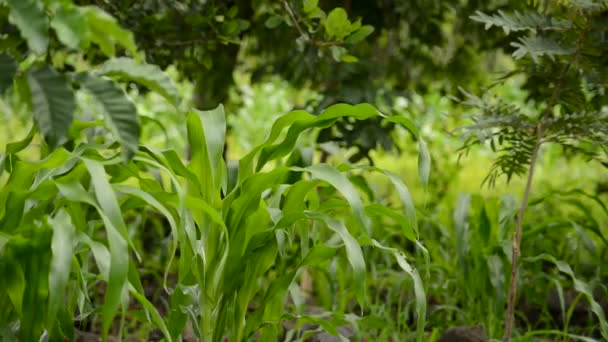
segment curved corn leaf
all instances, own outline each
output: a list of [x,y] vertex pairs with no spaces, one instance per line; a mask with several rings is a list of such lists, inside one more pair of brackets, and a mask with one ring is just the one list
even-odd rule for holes
[[4,53],[0,53],[0,96],[12,85],[13,81],[18,69],[18,66],[16,61],[13,57],[9,55]]
[[305,215],[309,218],[324,222],[329,229],[339,235],[344,244],[348,261],[353,269],[355,291],[357,296],[358,301],[362,304],[366,303],[366,266],[360,244],[350,233],[342,222],[320,213],[306,211]]
[[219,105],[217,108],[207,111],[202,111],[194,110],[189,113],[187,121],[188,141],[190,146],[191,160],[188,169],[197,176],[200,186],[199,190],[205,200],[212,204],[218,199],[219,190],[222,183],[222,178],[226,174],[225,165],[223,161],[223,154],[225,141],[226,127],[225,115],[223,106]]
[[38,54],[44,54],[47,50],[49,42],[49,22],[43,7],[43,2],[36,0],[5,0],[10,8],[10,21],[18,27],[23,37],[27,42],[30,49]]
[[76,80],[96,98],[105,110],[105,116],[108,124],[117,136],[123,148],[123,159],[130,160],[138,149],[140,133],[140,126],[135,105],[127,98],[123,90],[110,80],[94,76],[87,73],[81,73],[76,75]]
[[423,139],[419,139],[419,146],[418,167],[418,171],[420,180],[425,190],[426,190],[428,185],[430,173],[430,165],[431,161],[430,156],[427,145]]
[[57,147],[65,137],[72,123],[74,113],[76,109],[76,103],[73,91],[64,77],[49,66],[45,66],[31,70],[27,74],[33,112],[41,132],[44,136],[47,143],[53,148]]
[[398,264],[412,279],[414,286],[414,291],[416,304],[417,324],[417,341],[421,342],[425,340],[425,332],[427,301],[425,291],[422,280],[417,270],[409,264],[401,251],[397,249],[384,246],[377,241],[373,239],[370,242],[372,246],[391,253],[395,258]]
[[174,85],[172,81],[158,66],[149,64],[139,63],[133,59],[124,57],[120,57],[109,60],[103,64],[98,72],[99,74],[135,82],[144,86],[156,92],[161,95],[174,106],[178,106],[180,102],[180,97],[177,89]]
[[570,277],[576,290],[586,297],[589,303],[590,309],[597,318],[598,320],[600,333],[603,339],[608,341],[608,322],[604,311],[601,305],[595,300],[592,289],[588,284],[577,278],[569,264],[561,260],[557,260],[554,256],[547,254],[542,254],[534,257],[526,258],[526,261],[530,262],[545,261],[549,262],[555,265],[558,270]]
[[90,173],[93,186],[95,190],[95,195],[99,204],[98,210],[104,222],[106,230],[110,251],[110,263],[108,284],[106,292],[105,302],[103,308],[103,331],[104,341],[109,329],[121,301],[122,294],[127,284],[127,278],[129,262],[128,243],[129,239],[127,229],[115,194],[106,178],[106,174],[103,165],[99,162],[88,159],[83,159],[85,165]]
[[49,219],[49,224],[53,231],[51,248],[52,252],[51,266],[49,276],[49,300],[48,313],[49,327],[54,327],[53,321],[57,319],[56,315],[62,307],[66,294],[66,289],[71,271],[73,244],[75,233],[75,228],[68,215],[62,208],[54,217]]
[[[368,103],[358,104],[359,105],[337,104],[329,107],[319,115],[315,116],[305,111],[300,110],[291,112],[281,117],[274,122],[269,135],[265,142],[257,147],[239,161],[239,182],[241,182],[252,174],[254,171],[253,167],[256,157],[258,158],[255,170],[260,170],[268,162],[285,156],[293,150],[300,134],[307,129],[312,128],[325,128],[329,127],[342,117],[349,117],[358,120],[364,120],[381,114],[377,109]],[[286,128],[288,129],[284,139],[276,144],[275,142],[281,133]]]
[[327,182],[337,189],[345,198],[351,207],[355,216],[360,224],[366,231],[369,235],[371,232],[371,223],[369,219],[365,214],[365,210],[359,194],[354,186],[348,178],[329,165],[325,164],[317,164],[303,169],[295,167],[292,169],[296,170],[309,172],[313,177]]

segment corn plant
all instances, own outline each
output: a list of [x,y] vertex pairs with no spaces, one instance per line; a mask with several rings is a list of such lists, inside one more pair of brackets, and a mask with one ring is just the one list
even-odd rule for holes
[[[299,137],[334,125],[339,119],[362,120],[380,118],[386,123],[401,124],[419,138],[414,126],[404,116],[384,116],[370,105],[335,105],[316,116],[301,110],[277,118],[265,141],[232,166],[223,158],[227,124],[223,107],[201,113],[182,102],[169,78],[157,67],[144,62],[129,31],[119,26],[113,17],[94,6],[77,6],[68,1],[6,1],[2,2],[2,20],[16,26],[21,37],[12,37],[29,48],[26,52],[13,47],[0,52],[0,90],[30,112],[31,129],[24,139],[8,144],[0,159],[0,266],[3,276],[0,282],[0,332],[5,340],[75,339],[83,326],[99,332],[105,342],[111,334],[120,340],[139,324],[156,328],[167,341],[178,340],[189,328],[200,341],[219,341],[226,337],[236,341],[257,338],[276,340],[282,330],[281,321],[316,322],[331,334],[339,335],[336,326],[346,321],[339,316],[352,308],[343,295],[333,321],[290,309],[285,301],[297,286],[296,280],[304,269],[322,269],[332,262],[344,289],[363,309],[368,302],[364,250],[376,250],[393,256],[401,270],[411,277],[416,295],[417,339],[423,340],[426,313],[424,289],[419,275],[399,249],[379,243],[373,223],[383,216],[398,222],[403,235],[419,246],[416,213],[406,185],[395,175],[376,168],[312,163],[311,150],[298,145]],[[137,109],[123,90],[124,82],[133,82],[163,96],[175,109],[175,115],[186,115],[191,159],[186,163],[174,149],[158,150],[139,144],[141,125]],[[362,195],[369,187],[360,175],[380,171],[393,183],[402,203],[396,208],[364,201]],[[144,286],[144,269],[156,270],[162,263],[162,287],[167,303],[152,302]],[[148,221],[160,226],[160,261],[150,250],[144,230],[149,229]],[[109,59],[96,66],[77,60],[88,51],[92,43]],[[423,140],[419,139],[421,180],[427,183],[431,165]],[[48,60],[65,52],[55,47],[68,47],[74,58]],[[117,46],[130,56],[116,57]],[[58,41],[49,37],[52,28]]]
[[[265,142],[239,161],[238,170],[229,170],[223,158],[225,119],[222,108],[206,112],[191,111],[188,115],[188,139],[191,146],[191,161],[185,164],[174,150],[156,151],[141,145],[127,165],[111,139],[101,144],[87,143],[83,133],[72,152],[60,147],[41,160],[28,161],[19,158],[19,152],[28,147],[33,134],[7,147],[7,154],[3,156],[3,171],[8,177],[0,193],[2,204],[2,239],[0,264],[5,275],[0,286],[3,309],[1,320],[5,339],[17,331],[20,340],[35,340],[43,333],[53,338],[74,338],[73,314],[78,311],[81,320],[100,314],[104,338],[112,328],[122,333],[130,301],[137,301],[145,313],[143,320],[157,327],[169,341],[178,339],[189,320],[198,339],[218,341],[225,335],[236,341],[251,338],[256,332],[264,338],[276,339],[279,333],[279,322],[291,316],[284,310],[286,293],[303,267],[319,267],[333,258],[344,258],[349,266],[345,271],[360,305],[366,304],[366,266],[363,250],[365,246],[386,251],[393,255],[403,270],[413,278],[418,296],[419,335],[422,339],[425,313],[424,291],[420,277],[398,249],[385,247],[375,240],[369,214],[385,214],[401,223],[404,236],[417,242],[415,211],[406,186],[394,175],[377,169],[360,170],[346,165],[336,168],[326,164],[303,164],[295,157],[297,135],[308,129],[326,127],[342,117],[365,119],[379,114],[369,105],[336,105],[317,116],[299,110],[278,118]],[[151,210],[165,217],[170,230],[169,260],[165,266],[163,285],[171,295],[169,314],[164,317],[144,295],[138,269],[147,263],[136,241],[138,226],[125,220],[128,213]],[[379,204],[364,204],[356,185],[351,180],[352,172],[385,172],[401,196],[403,210],[394,210]],[[271,271],[278,258],[286,259],[297,236],[299,241],[287,273]],[[89,286],[104,287],[104,300],[90,295]],[[329,241],[313,241],[314,231],[329,231]],[[338,190],[328,198],[318,191],[329,186]],[[177,273],[176,284],[169,284],[168,275]],[[257,309],[248,314],[252,302],[257,302]],[[117,313],[123,318],[118,324],[114,320]]]

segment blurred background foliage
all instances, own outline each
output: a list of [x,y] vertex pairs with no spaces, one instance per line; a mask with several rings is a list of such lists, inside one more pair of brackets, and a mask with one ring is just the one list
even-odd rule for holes
[[[384,240],[404,248],[424,277],[428,305],[427,332],[434,339],[450,326],[482,324],[490,337],[501,334],[513,223],[524,181],[520,176],[488,188],[480,186],[496,157],[488,145],[472,148],[465,159],[458,154],[463,142],[458,130],[471,113],[460,102],[459,87],[478,94],[491,88],[494,95],[534,112],[539,109],[551,85],[524,73],[502,80],[504,73],[519,66],[511,55],[514,49],[500,30],[489,30],[469,18],[477,11],[488,13],[534,10],[561,13],[565,1],[508,1],[374,0],[370,1],[170,0],[75,0],[74,4],[99,6],[116,18],[121,25],[131,31],[147,62],[161,66],[175,83],[180,95],[199,109],[209,109],[224,103],[229,127],[227,157],[235,161],[265,140],[275,119],[296,108],[318,113],[334,103],[373,103],[382,113],[412,119],[427,143],[432,163],[431,178],[426,188],[418,179],[418,149],[406,129],[392,125],[381,126],[378,120],[342,122],[315,135],[300,137],[299,146],[321,146],[315,159],[335,164],[346,163],[372,164],[395,172],[408,184],[419,216],[420,242],[428,251],[428,256],[401,235],[395,223],[380,219],[375,226]],[[524,260],[518,318],[521,337],[534,336],[548,341],[561,334],[566,341],[570,332],[599,339],[598,318],[589,310],[592,297],[606,310],[608,306],[608,211],[606,207],[608,180],[605,166],[578,156],[563,158],[561,147],[545,146],[539,162],[532,202],[525,224],[524,247],[529,258]],[[366,316],[357,323],[363,335],[403,341],[413,338],[415,314],[412,283],[386,256],[371,255],[369,281],[374,297]],[[185,114],[177,112],[162,96],[131,83],[124,88],[136,106],[142,123],[141,145],[175,149],[186,159],[188,149]],[[0,100],[0,149],[25,136],[31,127],[31,115],[13,92]],[[53,52],[49,57],[54,65],[70,70],[98,63],[104,55],[95,47],[82,54],[69,50]],[[387,178],[365,174],[374,194],[372,201],[395,204],[398,194]],[[332,303],[324,289],[332,280],[320,270],[312,270],[318,304],[330,310]],[[7,38],[13,27],[7,22],[0,22],[0,48],[27,54],[25,47]],[[30,147],[21,157],[35,159],[37,150]],[[563,271],[557,261],[569,264],[575,277]],[[590,293],[583,293],[576,283],[583,282]]]

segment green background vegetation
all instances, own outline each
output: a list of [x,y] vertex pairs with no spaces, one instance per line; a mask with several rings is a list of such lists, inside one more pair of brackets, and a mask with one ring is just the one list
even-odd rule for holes
[[[0,339],[4,341],[124,340],[205,341],[317,341],[362,340],[395,341],[482,341],[486,340],[597,341],[608,339],[608,197],[605,151],[608,134],[607,87],[608,73],[608,4],[603,0],[525,1],[299,1],[168,1],[0,0]],[[524,212],[513,332],[505,331],[514,234],[519,211]],[[523,200],[531,163],[535,165],[529,203]]]

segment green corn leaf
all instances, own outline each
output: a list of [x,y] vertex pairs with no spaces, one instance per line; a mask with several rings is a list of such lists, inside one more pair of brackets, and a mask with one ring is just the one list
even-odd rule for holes
[[[398,175],[389,171],[374,167],[364,166],[359,166],[354,169],[370,170],[384,174],[389,180],[393,186],[399,197],[403,206],[403,211],[407,221],[402,222],[403,233],[406,237],[411,235],[411,231],[415,232],[416,240],[419,236],[416,213],[416,210],[412,198],[408,188]],[[340,167],[348,170],[352,168],[351,166],[343,165]]]
[[366,206],[365,211],[368,216],[372,217],[374,216],[380,218],[389,218],[402,227],[402,232],[404,232],[404,236],[411,241],[416,241],[416,236],[413,229],[408,225],[408,219],[403,215],[395,211],[390,208],[380,204],[375,203],[370,205]]
[[172,104],[177,107],[180,102],[180,97],[177,89],[170,78],[157,66],[138,62],[133,59],[124,57],[110,59],[99,68],[98,74],[117,78],[121,80],[126,80],[135,82],[144,86],[156,92],[161,95]]
[[103,336],[106,337],[111,324],[121,301],[122,294],[127,282],[129,259],[128,249],[129,241],[128,233],[115,195],[108,181],[103,167],[99,162],[88,159],[83,159],[85,165],[90,173],[97,200],[99,203],[99,211],[105,224],[110,250],[110,264],[108,284],[106,292],[106,299],[103,308]]
[[110,80],[94,76],[87,73],[81,73],[76,75],[76,80],[94,96],[105,109],[104,113],[108,124],[115,134],[123,147],[123,156],[125,160],[130,160],[138,149],[140,133],[140,126],[135,105],[127,98],[123,90]]
[[419,177],[424,189],[427,189],[429,180],[431,159],[426,143],[421,139],[419,139],[419,146],[418,167]]
[[72,262],[73,243],[75,234],[75,228],[71,221],[69,216],[64,210],[60,210],[54,217],[49,219],[49,224],[53,231],[51,248],[52,252],[51,267],[49,275],[49,299],[48,314],[49,326],[53,328],[56,316],[64,304],[66,296],[66,287],[69,279]]
[[530,262],[545,261],[553,263],[559,271],[570,277],[576,290],[586,297],[589,303],[591,312],[593,312],[598,319],[601,336],[606,340],[608,340],[608,322],[604,311],[601,305],[594,298],[592,289],[588,284],[577,278],[569,264],[561,260],[557,260],[554,256],[547,254],[542,254],[537,256],[525,259]]
[[314,116],[305,112],[297,116],[304,116],[305,120],[290,120],[284,123],[291,124],[283,141],[273,145],[268,144],[271,142],[270,137],[263,145],[258,161],[257,170],[260,170],[267,161],[273,160],[285,156],[293,150],[300,134],[305,130],[311,128],[325,128],[331,126],[339,119],[344,117],[348,117],[359,120],[364,120],[376,116],[380,114],[374,107],[368,104],[361,104],[353,106],[345,104],[337,104],[328,108],[318,116]]
[[189,165],[189,170],[197,176],[201,187],[199,190],[207,202],[214,203],[218,200],[219,190],[222,184],[221,178],[225,173],[225,165],[223,162],[223,153],[225,141],[226,125],[224,110],[222,104],[215,109],[208,111],[202,111],[194,110],[189,113],[187,121],[188,137],[191,155],[191,161]]
[[[293,150],[298,139],[301,133],[306,130],[312,128],[325,128],[329,127],[342,117],[349,117],[358,120],[364,120],[381,114],[371,105],[366,103],[353,106],[346,104],[337,104],[329,107],[319,115],[315,116],[304,111],[297,111],[291,112],[276,120],[266,141],[257,147],[243,158],[239,161],[239,181],[243,180],[253,173],[252,165],[258,155],[256,170],[261,170],[264,165],[268,162],[288,155]],[[289,127],[284,139],[277,143],[275,143],[281,132],[288,127]]]
[[109,57],[114,57],[116,53],[115,45],[120,44],[130,53],[132,57],[137,57],[137,49],[133,34],[128,30],[121,27],[115,18],[96,6],[88,6],[79,8],[85,17],[89,28],[91,41],[95,42],[101,49],[104,54]]
[[30,49],[38,54],[45,54],[47,50],[49,42],[49,23],[41,1],[35,0],[5,0],[10,8],[10,21],[18,27],[23,37],[27,42]]
[[359,194],[354,186],[349,179],[334,168],[326,164],[318,164],[303,169],[301,168],[292,168],[295,170],[306,171],[316,178],[327,182],[337,189],[345,198],[351,207],[355,216],[361,225],[369,234],[371,231],[371,223],[369,219],[365,214],[365,210]]
[[419,132],[415,124],[409,119],[403,116],[397,115],[393,115],[382,119],[384,120],[382,121],[396,123],[402,126],[408,130],[416,138],[418,138],[419,134]]
[[151,315],[152,320],[161,331],[163,333],[164,337],[168,342],[172,342],[173,340],[165,323],[162,317],[156,308],[151,302],[147,300],[145,296],[135,290],[131,284],[130,287],[130,292],[133,296]]
[[18,68],[17,62],[12,56],[5,53],[0,53],[0,96],[13,84],[13,80],[17,72]]
[[76,103],[74,93],[70,86],[64,77],[49,66],[42,67],[33,69],[28,72],[28,81],[31,98],[32,109],[40,130],[44,136],[47,143],[53,148],[57,147],[65,137],[72,123],[74,113],[76,109]]
[[339,235],[344,244],[348,261],[353,269],[354,279],[354,286],[358,301],[362,304],[366,303],[366,268],[364,259],[360,244],[358,242],[350,233],[343,223],[323,214],[308,211],[304,214],[310,218],[324,222],[328,228]]
[[425,341],[425,332],[424,330],[426,322],[426,307],[427,301],[425,291],[422,280],[417,270],[410,265],[401,251],[397,249],[384,246],[377,241],[372,239],[370,242],[372,246],[391,253],[395,258],[399,266],[412,278],[414,285],[414,291],[416,303],[417,323],[417,341],[420,342]]

